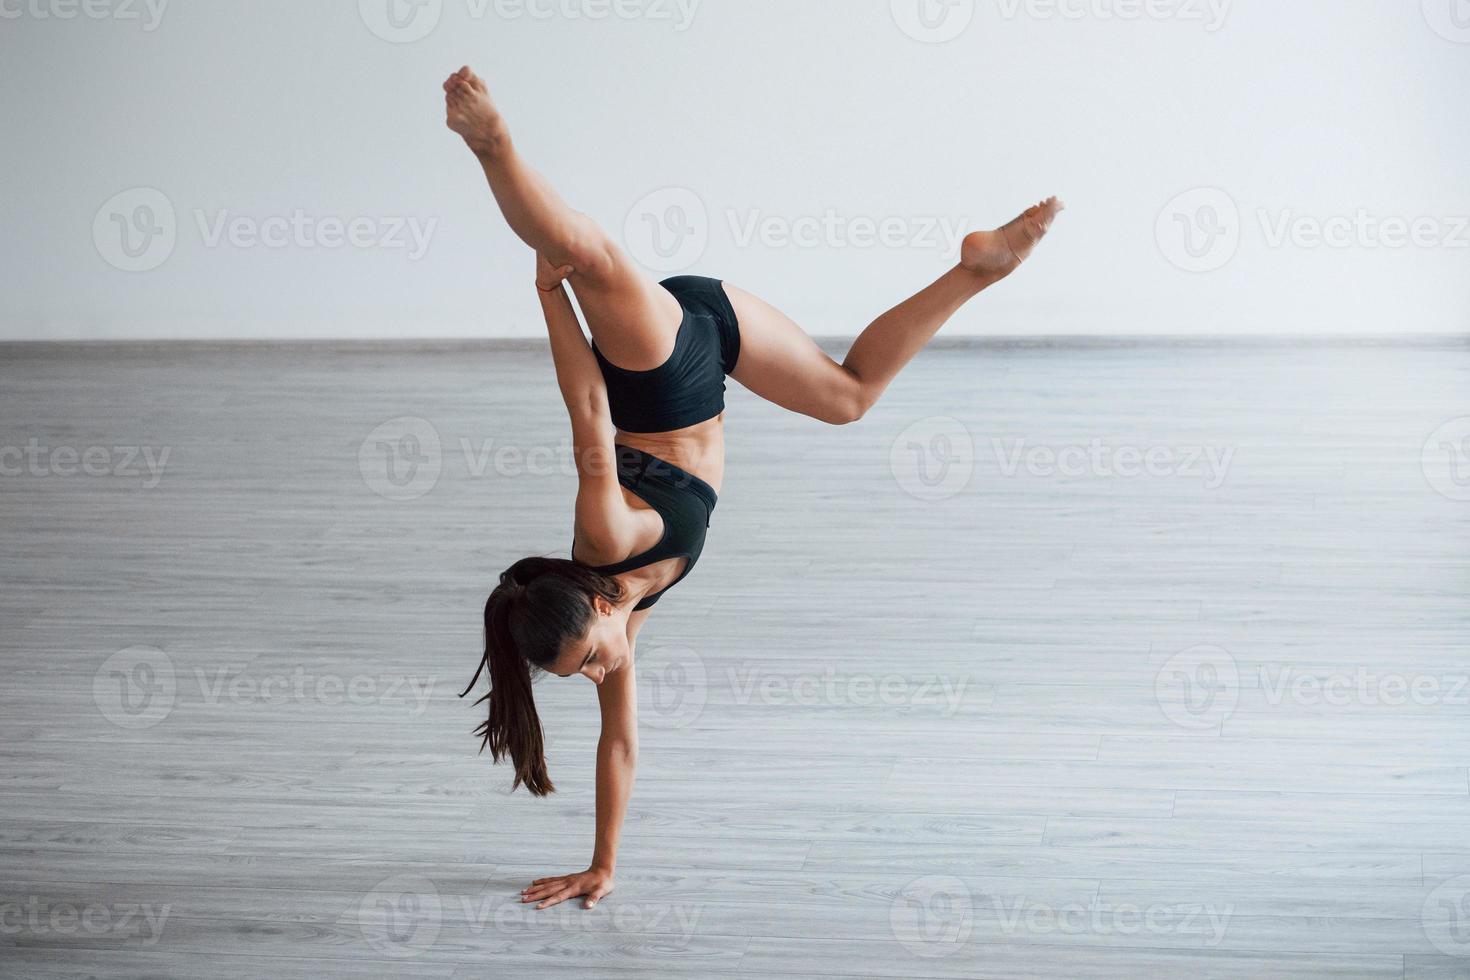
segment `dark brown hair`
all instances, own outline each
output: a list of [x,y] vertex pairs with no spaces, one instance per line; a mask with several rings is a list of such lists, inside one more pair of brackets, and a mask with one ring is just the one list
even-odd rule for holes
[[524,784],[533,796],[545,796],[555,790],[546,771],[543,730],[535,706],[532,688],[532,670],[547,671],[569,641],[585,636],[593,620],[596,596],[616,605],[625,598],[622,584],[576,561],[532,556],[517,562],[500,575],[500,582],[488,597],[484,610],[484,655],[472,681],[460,697],[468,695],[485,671],[492,688],[474,704],[488,702],[488,717],[474,733],[482,738],[481,752],[488,746],[495,764],[508,755],[516,769],[512,789]]

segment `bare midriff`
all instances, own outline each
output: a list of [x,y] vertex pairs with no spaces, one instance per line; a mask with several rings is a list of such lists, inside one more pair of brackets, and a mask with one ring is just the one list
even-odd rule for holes
[[617,433],[616,443],[643,451],[690,473],[707,483],[718,492],[722,485],[725,460],[723,430],[723,414],[704,422],[683,429],[661,433]]

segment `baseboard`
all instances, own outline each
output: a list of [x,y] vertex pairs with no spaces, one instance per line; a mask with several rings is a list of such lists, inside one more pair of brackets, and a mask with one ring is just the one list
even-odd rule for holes
[[[1255,349],[1333,349],[1384,348],[1438,350],[1470,350],[1470,334],[1341,335],[1121,335],[961,336],[936,338],[928,347],[932,350],[962,350]],[[159,351],[290,351],[331,353],[392,353],[543,352],[548,348],[545,340],[518,338],[487,338],[479,339],[409,340],[116,340],[0,341],[0,357],[51,356],[63,353],[133,355]],[[816,337],[823,350],[844,351],[853,342],[851,337]]]

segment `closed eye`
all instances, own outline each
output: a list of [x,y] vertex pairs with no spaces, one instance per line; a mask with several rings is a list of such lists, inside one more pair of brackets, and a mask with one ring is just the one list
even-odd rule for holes
[[574,676],[578,674],[594,661],[594,652],[590,649],[577,669],[571,672],[563,674],[558,673],[557,676],[565,678]]
[[590,649],[579,666],[576,670],[568,674],[562,676],[567,677],[574,676],[581,673],[589,665],[594,661],[594,652]]

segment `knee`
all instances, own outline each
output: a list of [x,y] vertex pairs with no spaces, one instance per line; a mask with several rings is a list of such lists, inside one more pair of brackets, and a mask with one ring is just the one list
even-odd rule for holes
[[580,216],[578,220],[565,230],[559,240],[557,249],[565,259],[559,264],[568,264],[573,266],[577,274],[593,278],[602,278],[610,274],[616,262],[616,244],[593,222]]
[[819,417],[821,421],[837,426],[850,425],[863,419],[873,404],[873,400],[860,388],[855,387],[852,391],[844,392],[840,397],[833,399],[826,405]]

